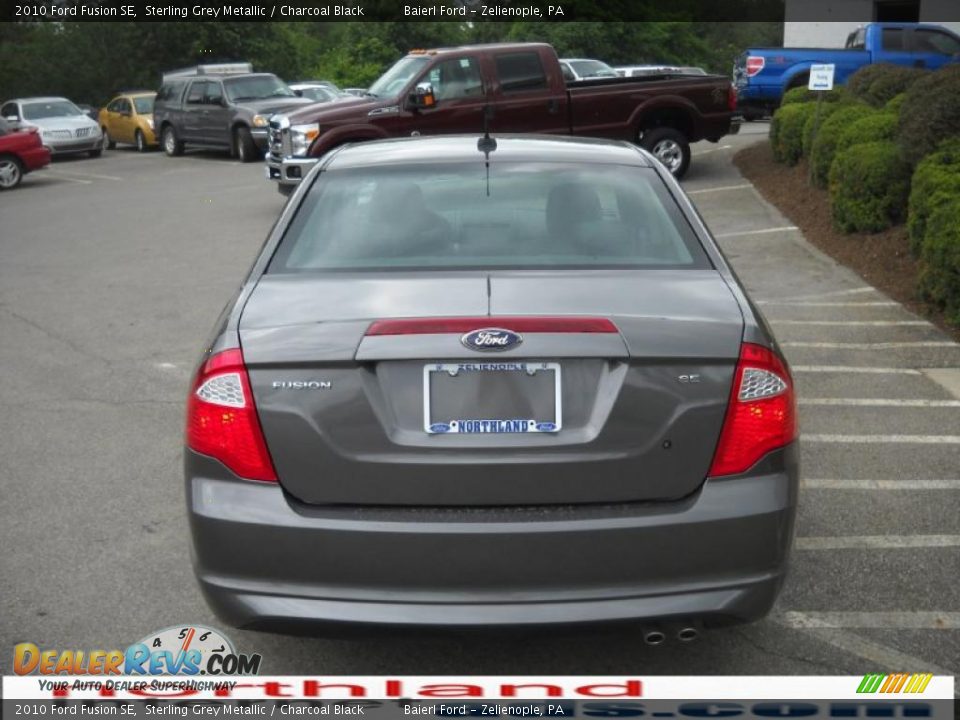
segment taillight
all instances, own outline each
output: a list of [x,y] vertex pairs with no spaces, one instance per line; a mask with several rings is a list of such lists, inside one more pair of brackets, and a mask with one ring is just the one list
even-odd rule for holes
[[727,102],[729,111],[735,111],[737,107],[737,91],[734,85],[731,84],[728,89]]
[[217,459],[240,477],[253,480],[276,482],[277,478],[266,444],[255,408],[249,380],[241,349],[229,349],[211,356],[198,371],[187,405],[186,444],[194,451]]
[[719,441],[709,473],[711,477],[739,474],[746,471],[768,452],[793,442],[797,435],[795,394],[791,377],[784,364],[776,354],[768,348],[750,343],[743,343],[735,374],[729,403]]
[[763,70],[765,63],[765,58],[761,56],[747,56],[745,67],[746,69],[746,75],[749,77],[753,77]]

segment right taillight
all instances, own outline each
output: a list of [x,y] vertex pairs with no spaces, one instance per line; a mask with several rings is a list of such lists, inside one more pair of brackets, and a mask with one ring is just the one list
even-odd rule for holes
[[711,477],[739,474],[746,471],[767,453],[793,442],[797,437],[796,403],[792,379],[784,363],[772,350],[757,344],[743,343],[735,374],[729,403],[719,441],[709,473]]
[[253,480],[276,482],[277,478],[261,428],[255,407],[248,375],[241,350],[229,349],[211,356],[199,369],[188,400],[186,427],[186,445],[194,451],[215,458],[240,477]]
[[746,75],[749,77],[753,77],[763,70],[765,63],[765,58],[761,56],[748,56],[745,63]]

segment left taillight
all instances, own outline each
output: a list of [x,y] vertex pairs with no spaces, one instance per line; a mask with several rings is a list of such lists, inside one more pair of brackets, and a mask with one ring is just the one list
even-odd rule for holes
[[727,102],[728,108],[731,112],[737,110],[737,103],[738,99],[736,87],[732,84],[728,87]]
[[200,368],[193,383],[187,405],[186,444],[190,449],[218,460],[241,478],[276,483],[277,477],[267,447],[254,403],[249,379],[241,349],[229,349],[211,356]]
[[795,393],[792,379],[785,364],[776,353],[766,347],[751,343],[743,343],[735,375],[729,403],[719,441],[709,473],[711,477],[733,475],[745,472],[767,453],[790,444],[797,438],[797,418]]

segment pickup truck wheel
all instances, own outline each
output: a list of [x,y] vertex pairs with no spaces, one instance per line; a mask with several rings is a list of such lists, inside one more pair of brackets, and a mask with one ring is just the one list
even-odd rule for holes
[[184,143],[177,138],[176,133],[173,127],[169,125],[162,130],[162,143],[165,153],[171,157],[182,155],[184,151]]
[[281,195],[285,197],[289,197],[293,193],[295,189],[295,185],[287,185],[279,183],[277,185],[278,191]]
[[682,178],[689,166],[691,155],[689,144],[683,133],[672,128],[660,127],[644,132],[640,145],[655,156],[671,173],[677,179]]
[[0,156],[0,190],[12,189],[18,185],[22,179],[23,175],[21,164],[17,158],[9,156]]
[[248,127],[238,127],[234,133],[234,145],[237,158],[243,163],[247,163],[255,161],[257,157],[256,147]]

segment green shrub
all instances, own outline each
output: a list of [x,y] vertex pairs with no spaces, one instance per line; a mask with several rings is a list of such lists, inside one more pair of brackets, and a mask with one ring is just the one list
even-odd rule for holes
[[777,160],[791,166],[796,165],[803,153],[803,143],[805,122],[815,113],[815,103],[794,103],[782,107],[776,111],[775,116],[778,120],[778,129],[774,143],[774,155]]
[[816,136],[823,124],[825,120],[837,110],[846,106],[842,103],[838,102],[823,102],[820,107],[819,118],[815,110],[809,117],[804,125],[803,144],[803,156],[809,158],[812,151],[812,146]]
[[901,92],[888,101],[884,107],[885,111],[893,113],[899,116],[902,107],[907,97],[906,92]]
[[809,90],[804,86],[791,88],[784,93],[779,105],[792,105],[793,103],[808,102],[815,102],[818,96],[822,95],[824,104],[830,104],[842,101],[847,97],[847,91],[839,85],[832,90]]
[[848,91],[855,98],[878,108],[883,106],[897,95],[904,92],[928,72],[918,68],[907,67],[885,63],[879,63],[865,66],[853,74],[847,82]]
[[960,135],[960,64],[946,65],[938,71],[926,75],[913,84],[907,92],[907,96],[900,109],[898,139],[903,157],[914,166],[925,156],[933,151],[946,138]]
[[910,179],[910,168],[901,158],[896,144],[891,141],[879,141],[853,145],[837,154],[831,166],[829,177],[829,183],[833,220],[837,228],[845,232],[878,232],[901,220],[905,213]]
[[960,137],[944,143],[933,153],[924,158],[918,165],[912,177],[908,209],[908,226],[911,252],[916,256],[920,255],[929,218],[936,209],[960,198]]
[[856,144],[886,140],[895,140],[898,127],[898,117],[892,113],[879,110],[854,121],[841,130],[836,141],[836,152],[838,153]]
[[826,187],[831,165],[835,156],[836,143],[842,130],[857,120],[874,112],[870,106],[862,103],[843,104],[822,122],[820,128],[812,142],[809,158],[811,165],[811,177],[815,185],[822,187]]
[[922,295],[945,312],[949,320],[955,324],[960,324],[960,196],[955,195],[951,201],[943,203],[933,211],[929,218],[921,252],[919,284]]

